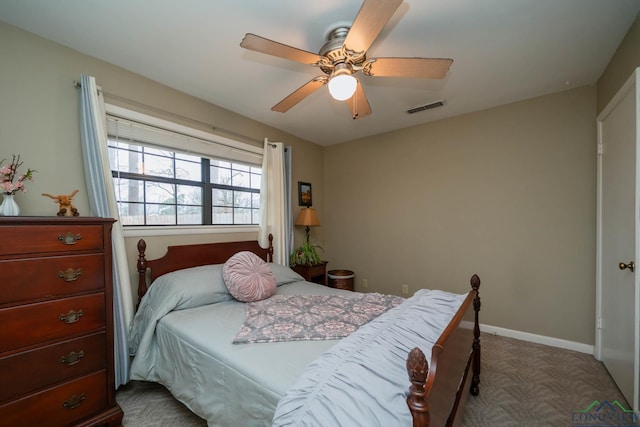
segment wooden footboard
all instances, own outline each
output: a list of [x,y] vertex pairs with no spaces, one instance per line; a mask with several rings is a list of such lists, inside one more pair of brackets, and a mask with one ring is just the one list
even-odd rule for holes
[[[478,395],[480,379],[480,335],[478,314],[481,306],[479,294],[480,278],[474,274],[471,279],[471,290],[459,310],[433,346],[430,365],[420,348],[414,348],[410,353],[407,360],[407,368],[411,384],[407,401],[412,414],[414,427],[447,426],[458,425],[462,419],[462,409],[468,395],[466,391],[468,386],[471,394]],[[469,322],[463,323],[463,319],[473,320],[473,329],[468,329]]]

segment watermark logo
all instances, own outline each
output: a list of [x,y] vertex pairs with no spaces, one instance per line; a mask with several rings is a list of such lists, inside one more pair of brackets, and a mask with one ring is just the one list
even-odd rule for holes
[[626,427],[640,427],[640,413],[627,408],[617,400],[610,402],[606,400],[604,401],[595,400],[584,409],[580,410],[575,410],[572,414],[572,427],[603,427],[607,426]]

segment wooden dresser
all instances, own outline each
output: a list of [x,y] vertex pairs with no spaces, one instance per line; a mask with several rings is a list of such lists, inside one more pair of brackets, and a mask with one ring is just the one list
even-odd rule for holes
[[0,425],[15,426],[120,426],[123,414],[115,400],[114,377],[111,242],[112,219],[49,217],[0,217]]

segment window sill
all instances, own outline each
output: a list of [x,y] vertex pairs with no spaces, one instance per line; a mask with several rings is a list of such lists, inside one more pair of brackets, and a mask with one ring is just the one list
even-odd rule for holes
[[158,236],[181,235],[191,235],[237,233],[258,232],[259,228],[257,225],[235,226],[209,226],[198,225],[196,226],[152,226],[130,227],[123,227],[123,233],[124,237],[141,237]]

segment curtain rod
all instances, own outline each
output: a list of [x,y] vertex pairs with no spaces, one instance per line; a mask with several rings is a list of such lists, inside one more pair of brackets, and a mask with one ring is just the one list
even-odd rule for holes
[[[267,144],[273,149],[277,148],[277,145],[274,143],[268,142]],[[283,148],[286,153],[290,147],[288,146],[284,146]]]
[[[184,116],[170,112],[129,99],[108,93],[99,88],[97,92],[101,92],[106,97],[121,101],[154,111],[163,114],[171,116],[179,119],[188,121],[208,128],[215,132],[222,133],[249,141],[253,143],[258,143],[262,144],[263,140],[258,140],[236,132],[227,129],[221,128],[211,124],[203,122]],[[73,87],[81,87],[81,82],[73,79]]]

